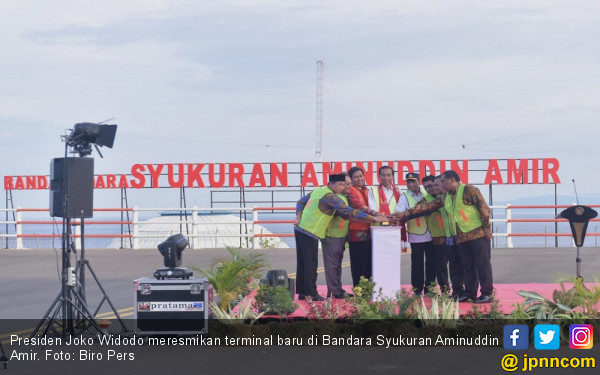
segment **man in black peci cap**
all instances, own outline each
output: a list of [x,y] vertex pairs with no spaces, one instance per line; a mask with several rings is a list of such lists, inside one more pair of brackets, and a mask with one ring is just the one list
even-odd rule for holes
[[388,220],[386,216],[372,216],[349,207],[340,196],[346,187],[346,173],[329,175],[329,182],[327,186],[317,188],[311,193],[298,200],[296,207],[296,218],[294,230],[296,245],[297,260],[296,291],[300,300],[310,296],[314,301],[321,301],[325,299],[317,293],[316,285],[318,262],[318,241],[326,237],[327,230],[333,219],[334,215],[347,219],[351,217],[355,219],[377,222],[383,222]]

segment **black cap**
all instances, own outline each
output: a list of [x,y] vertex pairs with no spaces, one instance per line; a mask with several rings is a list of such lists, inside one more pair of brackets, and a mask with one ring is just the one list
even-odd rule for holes
[[416,180],[418,182],[420,181],[419,174],[417,173],[407,173],[405,177],[406,182],[407,181],[412,180]]
[[339,174],[335,174],[329,175],[329,182],[345,182],[346,178],[347,175],[345,173],[341,173]]

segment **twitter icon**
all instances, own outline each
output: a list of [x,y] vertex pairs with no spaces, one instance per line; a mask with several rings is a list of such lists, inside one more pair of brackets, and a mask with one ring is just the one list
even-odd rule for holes
[[560,326],[553,324],[539,324],[534,327],[534,347],[539,350],[555,350],[559,349],[560,341]]

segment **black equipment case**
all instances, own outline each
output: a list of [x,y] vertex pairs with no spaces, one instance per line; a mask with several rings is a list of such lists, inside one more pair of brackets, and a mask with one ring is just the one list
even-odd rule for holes
[[136,333],[145,334],[176,334],[183,335],[204,334],[208,333],[208,322],[210,309],[209,305],[213,299],[213,288],[206,278],[174,279],[159,280],[152,278],[141,278],[134,281],[134,307],[136,323]]

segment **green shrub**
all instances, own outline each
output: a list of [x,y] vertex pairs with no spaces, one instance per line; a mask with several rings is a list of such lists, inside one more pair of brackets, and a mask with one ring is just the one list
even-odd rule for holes
[[390,297],[383,295],[381,287],[374,296],[375,284],[372,280],[361,277],[358,285],[353,288],[354,296],[345,300],[351,305],[350,310],[356,319],[362,320],[385,319],[416,319],[415,307],[417,299],[413,296],[410,296],[408,292],[404,289],[396,293],[395,298]]
[[442,326],[450,328],[455,328],[459,318],[459,305],[458,301],[443,295],[440,297],[436,295],[431,298],[431,304],[429,308],[425,305],[424,299],[421,295],[421,304],[416,304],[416,310],[418,318],[427,326]]
[[225,324],[238,324],[245,323],[254,324],[266,313],[262,312],[256,313],[252,308],[252,302],[245,299],[239,304],[237,311],[229,311],[221,309],[219,305],[214,302],[210,302],[210,308],[213,313],[215,318],[219,320]]
[[259,289],[255,297],[256,308],[266,313],[270,313],[282,316],[282,317],[288,315],[297,309],[298,305],[293,300],[287,287],[285,287],[280,285],[273,287],[267,284],[262,284]]
[[216,258],[211,264],[211,269],[206,269],[192,268],[202,273],[213,287],[219,298],[219,307],[224,311],[230,310],[234,301],[240,300],[250,292],[249,287],[253,280],[260,279],[268,265],[267,261],[264,254],[252,252],[245,254],[240,250],[229,247],[227,249],[231,255],[231,258]]

